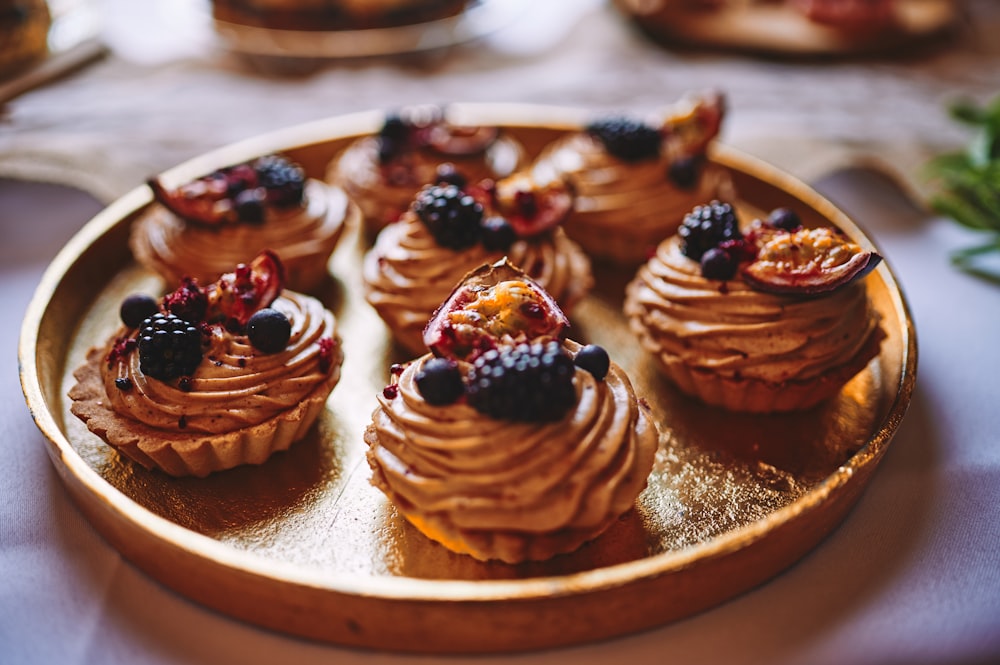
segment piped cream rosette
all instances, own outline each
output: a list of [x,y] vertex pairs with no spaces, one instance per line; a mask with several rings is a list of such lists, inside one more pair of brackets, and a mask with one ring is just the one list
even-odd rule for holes
[[[392,400],[382,396],[365,436],[374,484],[382,490],[403,516],[421,532],[451,550],[483,560],[496,559],[510,563],[544,559],[572,551],[601,534],[633,505],[635,498],[645,486],[658,443],[658,434],[645,408],[640,406],[627,375],[614,363],[602,382],[580,368],[574,374],[578,403],[568,415],[555,423],[519,423],[487,418],[466,404],[431,406],[422,397],[413,379],[430,354],[409,364],[398,379],[398,395]],[[581,347],[569,340],[565,347],[573,354]]]
[[665,240],[628,286],[623,310],[644,348],[654,356],[664,372],[681,390],[706,402],[735,411],[776,412],[809,408],[832,396],[877,354],[883,334],[879,325],[880,318],[868,297],[864,281],[857,281],[822,295],[803,297],[766,293],[751,288],[738,274],[725,282],[703,277],[699,263],[683,255],[679,235]]
[[327,263],[346,225],[358,223],[361,214],[342,189],[311,179],[306,182],[302,205],[285,208],[268,208],[263,223],[245,223],[210,226],[188,222],[161,206],[155,205],[136,221],[130,236],[130,246],[138,261],[163,276],[167,283],[176,283],[186,275],[205,283],[213,281],[239,263],[248,261],[265,249],[271,249],[278,254],[284,264],[289,287],[304,291],[314,290],[327,275]]
[[[406,365],[382,395],[365,434],[373,482],[416,529],[455,552],[512,563],[545,559],[574,550],[598,536],[632,507],[635,499],[646,485],[658,444],[658,433],[645,403],[637,398],[628,376],[598,347],[584,347],[570,340],[558,341],[568,321],[547,292],[508,262],[502,261],[471,271],[439,308],[423,337],[432,352]],[[516,394],[517,404],[505,399]]]
[[121,453],[148,468],[158,468],[174,476],[199,476],[245,464],[260,464],[276,451],[283,450],[304,436],[325,407],[327,398],[339,380],[343,354],[335,318],[318,300],[306,295],[286,290],[268,306],[282,314],[291,325],[288,341],[280,351],[264,353],[252,346],[245,332],[232,332],[223,324],[205,325],[202,359],[191,375],[168,381],[150,377],[143,371],[135,341],[141,330],[124,326],[105,346],[89,349],[86,362],[74,373],[77,383],[70,392],[72,412],[87,423],[88,427]]
[[[569,183],[575,193],[575,208],[565,225],[566,233],[592,257],[623,264],[637,264],[647,259],[658,243],[677,229],[686,213],[696,204],[715,198],[733,199],[733,184],[726,170],[706,159],[706,152],[717,134],[723,113],[721,97],[706,94],[688,96],[649,123],[660,128],[660,146],[657,154],[635,160],[627,160],[613,154],[601,139],[589,131],[574,132],[558,139],[544,149],[532,167],[532,176],[541,183],[561,178]],[[671,165],[683,159],[689,161],[691,181],[682,184],[670,179]]]

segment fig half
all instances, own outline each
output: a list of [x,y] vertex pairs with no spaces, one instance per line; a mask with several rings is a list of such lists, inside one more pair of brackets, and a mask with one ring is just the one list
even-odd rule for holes
[[550,294],[505,258],[492,264],[486,264],[468,273],[431,317],[423,332],[423,341],[435,356],[471,361],[480,354],[499,345],[503,341],[512,342],[529,341],[541,338],[559,338],[570,322]]
[[492,193],[492,204],[497,213],[510,223],[518,237],[523,238],[531,237],[549,231],[563,222],[573,209],[574,201],[573,193],[568,184],[561,180],[555,180],[541,185],[526,173],[518,173],[496,181]]
[[883,258],[876,253],[865,249],[834,229],[824,227],[790,232],[775,230],[755,238],[758,249],[756,257],[741,268],[742,277],[750,287],[763,292],[788,295],[814,295],[830,292],[862,278],[874,269]]
[[285,273],[283,265],[274,251],[264,250],[248,264],[239,264],[233,272],[222,275],[216,282],[204,288],[208,299],[208,307],[205,317],[208,322],[219,321],[230,327],[242,328],[256,311],[269,306],[281,293],[285,284]]

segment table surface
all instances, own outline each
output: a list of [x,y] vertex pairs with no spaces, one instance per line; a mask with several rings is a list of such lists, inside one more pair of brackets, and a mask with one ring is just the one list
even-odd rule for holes
[[0,305],[9,314],[0,328],[0,438],[7,448],[7,471],[0,479],[0,638],[6,663],[203,663],[338,662],[358,664],[432,662],[433,658],[369,652],[318,644],[258,629],[213,612],[167,590],[129,564],[92,529],[67,496],[48,458],[45,442],[23,404],[15,358],[20,318],[44,269],[65,242],[101,207],[159,171],[221,145],[283,127],[342,113],[419,102],[525,102],[593,109],[653,110],[691,89],[712,85],[726,91],[731,106],[722,138],[809,181],[856,219],[873,238],[900,281],[913,311],[919,340],[918,380],[911,407],[872,482],[844,524],[804,559],[765,585],[704,613],[654,630],[591,645],[512,656],[452,658],[448,662],[601,663],[609,661],[703,663],[1000,663],[1000,413],[996,398],[1000,360],[1000,286],[958,272],[948,262],[948,252],[978,241],[975,235],[919,206],[920,166],[931,154],[958,147],[969,137],[944,115],[945,103],[962,95],[982,102],[1000,92],[1000,2],[966,2],[957,36],[933,48],[885,57],[802,61],[661,48],[639,36],[610,6],[596,0],[549,0],[483,40],[441,52],[403,58],[338,62],[294,76],[264,70],[218,48],[201,2],[190,0],[105,0],[91,6],[111,55],[95,65],[10,101],[0,123]]

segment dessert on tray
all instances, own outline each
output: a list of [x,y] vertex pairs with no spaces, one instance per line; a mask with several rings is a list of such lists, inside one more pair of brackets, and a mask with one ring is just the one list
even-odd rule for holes
[[623,310],[643,346],[654,355],[666,376],[684,392],[713,405],[744,412],[777,412],[807,409],[834,395],[877,355],[884,334],[862,278],[880,262],[881,256],[857,245],[833,227],[803,228],[797,213],[787,207],[773,210],[766,221],[756,220],[744,227],[740,224],[737,211],[729,203],[715,201],[696,207],[685,219],[679,233],[664,240],[628,286]]
[[547,559],[573,550],[599,536],[629,510],[646,484],[658,444],[657,429],[644,402],[636,397],[629,379],[603,348],[562,339],[567,320],[552,298],[536,283],[504,260],[472,271],[443,303],[426,329],[424,340],[431,352],[401,367],[393,366],[392,381],[384,390],[365,434],[373,483],[384,492],[399,512],[422,533],[453,551],[484,560],[496,559],[509,563]]
[[377,29],[409,25],[436,20],[459,14],[468,5],[468,0],[212,0],[213,15],[215,19],[238,24],[280,30],[321,30],[325,31]]
[[485,178],[504,178],[518,170],[524,158],[524,151],[520,143],[494,126],[462,126],[449,121],[445,109],[436,106],[423,105],[406,107],[388,115],[377,135],[361,137],[346,147],[331,164],[326,180],[342,187],[361,208],[369,235],[373,236],[383,227],[397,220],[423,185],[434,181],[443,172],[456,172],[468,182],[476,182]]
[[541,183],[562,179],[570,184],[576,196],[574,210],[565,226],[567,234],[576,241],[593,257],[626,264],[637,264],[646,259],[661,239],[676,230],[685,214],[696,204],[712,198],[730,196],[732,187],[726,171],[707,159],[707,153],[719,132],[725,111],[723,97],[716,92],[691,93],[657,115],[645,120],[626,116],[609,116],[593,122],[582,131],[571,133],[553,142],[538,156],[532,168],[533,175]]
[[138,261],[173,283],[184,277],[192,277],[204,283],[213,281],[239,263],[248,262],[265,249],[275,251],[284,265],[288,287],[302,291],[312,291],[326,278],[328,261],[347,223],[355,223],[360,213],[343,191],[307,176],[299,165],[282,155],[268,155],[225,168],[174,188],[167,188],[158,178],[149,181],[156,203],[134,223],[129,244]]
[[593,287],[589,259],[576,243],[567,238],[560,225],[572,206],[572,194],[561,180],[541,187],[525,174],[520,173],[497,181],[485,180],[470,185],[455,175],[422,188],[400,220],[384,228],[363,260],[365,296],[391,330],[397,342],[416,355],[424,349],[422,331],[435,310],[470,269],[506,257],[549,292],[567,312]]
[[122,454],[148,468],[158,468],[173,476],[199,476],[245,464],[260,464],[276,451],[285,449],[304,436],[324,408],[327,399],[339,379],[343,353],[334,316],[315,298],[283,289],[282,265],[274,253],[266,252],[204,287],[190,278],[160,300],[140,294],[127,297],[120,308],[122,326],[104,345],[88,350],[85,363],[73,373],[78,383],[70,390],[71,411],[94,432]]

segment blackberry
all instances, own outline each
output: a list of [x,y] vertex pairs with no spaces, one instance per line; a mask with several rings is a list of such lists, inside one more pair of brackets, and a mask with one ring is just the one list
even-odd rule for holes
[[498,419],[533,422],[550,422],[559,420],[576,404],[576,393],[573,381],[575,370],[573,360],[557,341],[543,343],[521,344],[488,351],[476,359],[467,376],[467,397],[470,405],[482,413]]
[[797,230],[802,227],[802,223],[798,214],[792,209],[785,207],[780,207],[771,211],[768,218],[768,223],[775,228],[792,232]]
[[742,238],[736,213],[729,203],[714,200],[708,204],[699,206],[686,215],[678,232],[682,239],[681,250],[684,255],[699,262],[705,252],[725,242]]
[[438,406],[451,404],[458,400],[464,393],[465,389],[461,373],[456,362],[447,358],[431,358],[423,363],[415,378],[418,389],[427,403]]
[[144,320],[139,331],[138,344],[141,371],[148,376],[164,381],[193,373],[202,359],[202,335],[196,326],[172,314],[158,313]]
[[700,260],[701,270],[702,276],[707,279],[724,281],[732,279],[735,276],[737,268],[737,263],[728,251],[722,248],[716,247],[708,250],[703,254]]
[[131,294],[123,300],[119,311],[122,322],[129,328],[136,328],[140,326],[144,320],[157,312],[159,308],[158,302],[150,296],[143,294]]
[[481,235],[481,223],[483,216],[483,207],[472,197],[453,185],[431,185],[425,187],[417,194],[414,205],[414,210],[440,245],[455,250],[463,249],[479,242]]
[[254,348],[265,353],[275,353],[284,349],[289,342],[291,330],[291,324],[285,315],[273,308],[264,308],[254,313],[248,320],[246,330],[249,341]]
[[254,165],[259,185],[267,190],[267,199],[270,203],[280,206],[288,206],[297,205],[302,202],[306,177],[303,169],[283,156],[277,155],[271,155],[258,159]]
[[659,130],[634,119],[622,117],[615,117],[595,122],[587,126],[586,131],[602,142],[607,150],[613,155],[623,160],[631,162],[655,158],[660,154],[661,138]]
[[591,344],[583,347],[578,351],[574,359],[574,364],[592,374],[596,380],[601,381],[606,377],[610,367],[610,359],[605,349],[600,346]]

